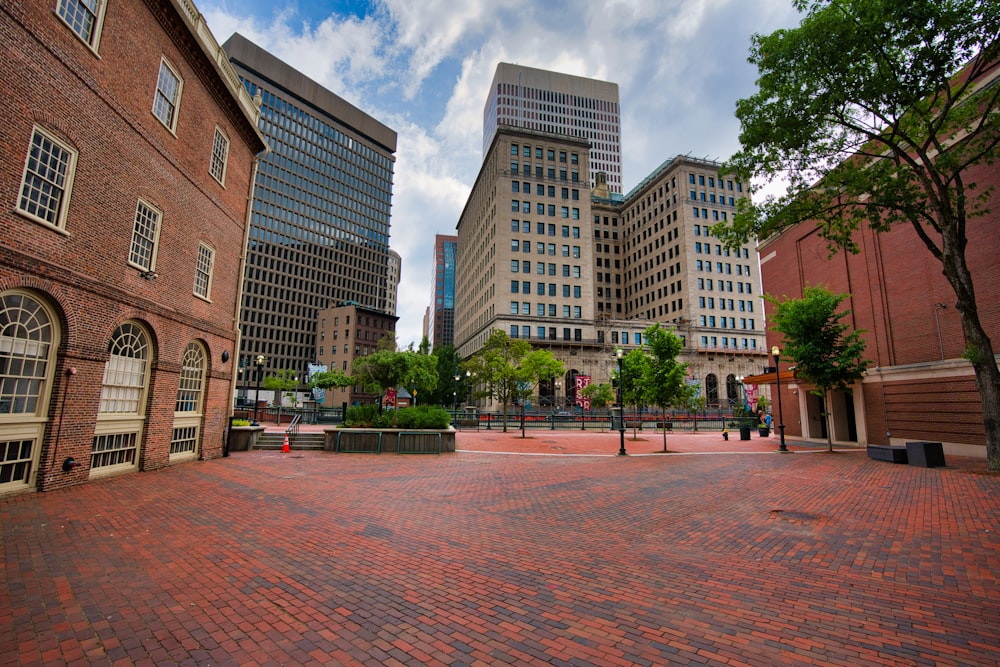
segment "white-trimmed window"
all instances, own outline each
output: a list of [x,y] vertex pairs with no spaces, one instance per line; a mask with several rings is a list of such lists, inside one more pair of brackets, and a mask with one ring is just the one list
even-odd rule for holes
[[42,439],[47,425],[55,355],[59,345],[58,321],[45,305],[29,293],[15,290],[0,294],[0,493],[23,490],[35,486]]
[[127,322],[117,330],[109,345],[109,357],[105,367],[99,410],[101,414],[141,414],[150,354],[148,339],[144,331],[135,323]]
[[98,50],[106,5],[106,0],[57,0],[57,13],[60,17],[73,31],[83,41],[94,51]]
[[171,462],[193,459],[197,455],[204,401],[206,372],[207,368],[205,348],[199,342],[191,342],[186,347],[182,361],[182,368],[176,401],[173,427],[169,453]]
[[137,204],[129,260],[131,264],[145,271],[152,271],[155,267],[156,252],[162,212],[140,198]]
[[196,264],[194,288],[194,294],[207,300],[210,299],[215,250],[203,243],[202,242],[199,246]]
[[171,67],[164,57],[160,65],[153,108],[153,113],[171,132],[175,132],[177,121],[177,111],[180,104],[183,82],[178,73]]
[[132,470],[138,468],[139,452],[145,414],[145,403],[149,377],[149,366],[152,355],[148,333],[136,322],[125,322],[116,330],[109,343],[101,390],[98,418],[92,448],[90,473],[92,477]]
[[65,224],[77,156],[76,151],[35,125],[26,159],[17,208],[19,212],[35,220],[61,229],[65,228]]
[[210,173],[220,184],[225,185],[225,179],[229,148],[230,142],[224,133],[217,127],[215,131],[210,166]]

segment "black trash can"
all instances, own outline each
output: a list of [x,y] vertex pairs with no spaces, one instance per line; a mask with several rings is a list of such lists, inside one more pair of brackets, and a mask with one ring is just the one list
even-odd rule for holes
[[740,441],[749,441],[751,438],[751,428],[749,424],[743,423],[740,426]]

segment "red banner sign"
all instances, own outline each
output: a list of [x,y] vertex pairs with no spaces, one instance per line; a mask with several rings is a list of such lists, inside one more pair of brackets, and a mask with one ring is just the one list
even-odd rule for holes
[[585,410],[590,410],[590,400],[582,395],[582,389],[591,384],[592,378],[591,376],[577,375],[575,380],[576,394],[576,405]]

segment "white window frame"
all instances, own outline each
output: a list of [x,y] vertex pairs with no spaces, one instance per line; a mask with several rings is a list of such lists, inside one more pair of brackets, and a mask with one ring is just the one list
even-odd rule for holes
[[199,243],[198,252],[196,260],[194,285],[193,292],[196,297],[203,299],[207,301],[211,301],[211,292],[214,269],[215,251],[212,247],[204,243]]
[[[131,240],[128,260],[129,264],[143,271],[155,271],[159,236],[162,225],[162,211],[140,197],[137,202],[133,225],[133,231]],[[146,212],[155,215],[155,225],[151,233],[144,231],[142,227],[147,227],[147,221]],[[143,261],[142,257],[136,253],[137,241],[141,241],[142,251],[148,247],[149,256],[148,261]]]
[[[161,57],[161,62],[157,74],[153,105],[151,110],[153,115],[171,132],[175,134],[176,130],[184,85],[184,81],[175,67],[173,67],[165,57]],[[162,92],[160,84],[164,71],[168,72],[176,81],[176,93],[172,99]],[[164,119],[158,110],[161,99],[172,106],[172,113],[168,119]]]
[[[96,54],[99,50],[107,1],[103,0],[57,0],[56,14],[71,31],[91,50]],[[65,13],[74,8],[78,12],[83,12],[92,17],[91,31],[88,35],[82,32],[83,26],[76,23],[79,15],[68,17]],[[93,3],[93,8],[86,6]]]
[[227,135],[217,126],[215,130],[209,168],[209,172],[224,188],[228,162],[228,157],[230,145],[230,141]]
[[[35,125],[29,141],[17,201],[16,211],[31,220],[66,234],[66,223],[78,154],[76,150],[40,126]],[[29,176],[32,180],[31,186],[35,186],[37,181],[53,189],[58,189],[61,194],[53,221],[41,216],[24,207],[25,189],[29,184]],[[64,173],[60,175],[62,183],[45,173],[46,169],[37,169],[41,165],[34,156],[36,137],[48,142],[66,154]],[[29,170],[34,160],[36,169]]]

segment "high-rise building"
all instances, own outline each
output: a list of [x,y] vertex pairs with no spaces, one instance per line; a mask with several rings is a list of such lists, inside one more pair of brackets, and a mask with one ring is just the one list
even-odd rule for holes
[[397,133],[238,34],[233,35],[223,46],[246,89],[261,101],[261,128],[272,150],[260,160],[254,194],[240,322],[241,326],[240,361],[264,354],[267,372],[291,368],[302,378],[318,354],[317,319],[319,311],[349,300],[375,312],[391,313],[388,284],[390,219],[394,155]]
[[[575,137],[590,140],[589,162],[592,175],[606,173],[608,189],[613,193],[622,193],[621,137],[618,84],[507,63],[498,63],[484,110],[483,133],[483,152],[485,157],[498,128],[506,126]],[[533,164],[535,170],[543,168],[540,156],[521,155],[521,164]],[[597,185],[591,180],[586,180],[591,187]]]
[[[617,346],[634,347],[641,344],[642,332],[652,323],[645,321],[595,317],[595,248],[589,180],[589,142],[584,139],[503,126],[498,128],[458,224],[455,333],[457,353],[466,359],[483,347],[494,329],[502,329],[511,335],[548,349],[565,364],[566,376],[540,383],[538,404],[573,402],[579,375],[606,383]],[[510,163],[521,161],[528,154],[531,167],[514,169]]]
[[428,329],[427,334],[432,347],[453,346],[455,339],[455,281],[457,246],[458,236],[436,235],[434,248],[432,305],[428,310]]
[[223,455],[225,415],[231,414],[242,258],[255,156],[266,149],[253,98],[241,87],[194,4],[169,0],[123,0],[116,2],[5,2],[0,5],[0,82],[11,103],[0,106],[0,442],[0,495],[54,488]]
[[401,277],[401,269],[402,259],[398,252],[390,249],[388,259],[387,283],[386,292],[386,305],[385,312],[392,315],[396,314],[398,299],[398,290]]
[[[539,386],[538,403],[574,401],[578,375],[606,383],[613,369],[615,349],[642,346],[644,330],[656,321],[675,329],[685,342],[682,360],[689,365],[691,380],[701,385],[707,404],[714,407],[740,404],[742,397],[737,377],[754,374],[762,367],[765,353],[758,257],[750,247],[728,252],[710,236],[710,225],[731,218],[744,186],[718,175],[720,164],[680,157],[667,161],[625,196],[609,193],[602,174],[594,179],[600,186],[591,193],[587,140],[517,128],[499,127],[458,224],[458,257],[456,279],[456,348],[464,359],[478,351],[496,328],[549,350],[566,365],[566,376]],[[565,175],[567,165],[576,178]]]

